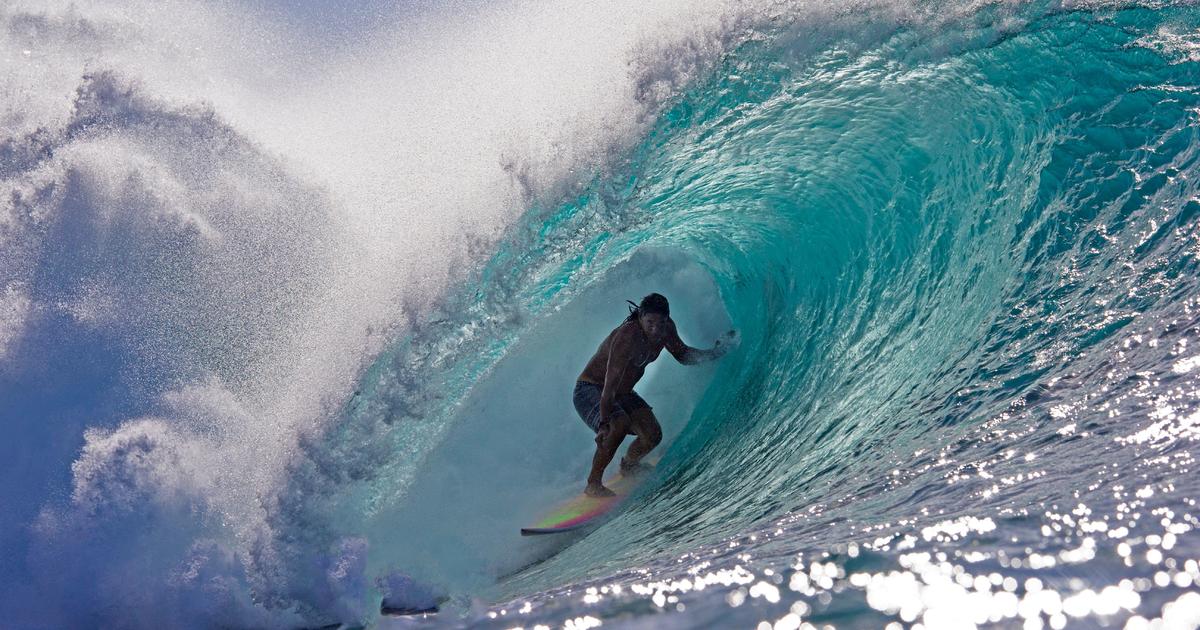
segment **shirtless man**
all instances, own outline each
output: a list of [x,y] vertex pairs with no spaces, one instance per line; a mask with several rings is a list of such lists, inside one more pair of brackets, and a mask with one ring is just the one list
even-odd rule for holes
[[[620,462],[622,475],[636,474],[650,468],[639,461],[661,441],[662,432],[650,406],[632,389],[644,374],[647,365],[657,359],[664,347],[681,364],[690,365],[718,358],[727,352],[728,346],[719,339],[711,350],[702,350],[690,347],[682,342],[670,317],[668,299],[657,293],[651,293],[631,309],[629,317],[606,337],[577,380],[573,397],[575,408],[583,420],[596,434],[597,446],[585,494],[596,497],[613,496],[613,492],[602,485],[602,475],[627,434],[637,436]],[[727,340],[734,335],[732,331],[726,334]]]

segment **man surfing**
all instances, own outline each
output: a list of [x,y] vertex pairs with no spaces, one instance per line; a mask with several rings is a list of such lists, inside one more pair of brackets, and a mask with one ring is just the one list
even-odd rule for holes
[[[578,378],[573,395],[574,406],[582,419],[596,434],[596,451],[584,494],[594,497],[614,496],[613,492],[602,484],[602,475],[627,434],[637,436],[620,462],[622,475],[638,474],[649,467],[639,461],[661,441],[661,428],[650,407],[632,388],[644,374],[647,365],[657,359],[664,347],[681,364],[690,365],[715,359],[724,355],[729,346],[718,339],[713,349],[701,350],[687,346],[680,338],[670,317],[668,300],[659,293],[651,293],[643,298],[640,304],[632,304],[629,317],[607,336]],[[731,330],[723,339],[730,340],[736,335]]]

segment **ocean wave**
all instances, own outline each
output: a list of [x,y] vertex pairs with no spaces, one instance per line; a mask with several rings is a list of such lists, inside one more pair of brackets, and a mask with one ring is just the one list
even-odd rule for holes
[[[15,442],[5,450],[15,507],[0,523],[19,565],[6,569],[8,618],[45,624],[286,626],[374,621],[379,597],[451,595],[443,623],[489,625],[521,608],[524,621],[562,624],[584,612],[615,620],[678,604],[667,625],[737,624],[824,614],[854,627],[952,615],[932,594],[951,592],[917,556],[979,554],[1003,584],[1012,567],[1032,567],[1046,590],[1082,596],[1094,567],[1138,578],[1146,563],[1107,564],[1126,547],[1170,533],[1179,559],[1196,548],[1179,524],[1145,525],[1190,501],[1196,399],[1192,359],[1196,320],[1195,61],[1187,43],[1195,9],[1130,4],[804,2],[634,8],[620,25],[600,9],[557,12],[522,3],[428,19],[394,40],[338,50],[291,99],[267,100],[252,86],[269,72],[230,69],[262,50],[190,56],[184,44],[222,40],[209,14],[159,50],[153,20],[98,9],[5,13],[6,55],[36,64],[3,76],[5,91],[31,94],[6,111],[0,141],[0,366]],[[590,535],[551,543],[514,540],[513,532],[541,506],[579,489],[592,441],[570,407],[569,386],[589,351],[624,316],[623,299],[665,292],[685,341],[703,347],[732,325],[744,340],[737,352],[703,369],[655,364],[641,387],[666,429],[659,474],[627,511]],[[172,86],[168,68],[220,69],[246,85],[205,89],[201,71]],[[713,590],[703,597],[677,585],[711,571]],[[1137,602],[1164,606],[1177,592],[1146,587]],[[29,90],[36,67],[55,69],[43,90]],[[1009,619],[1000,599],[979,623]],[[287,75],[302,64],[288,54],[274,68]],[[128,50],[150,48],[153,62],[132,62]],[[796,601],[779,598],[785,574]]]

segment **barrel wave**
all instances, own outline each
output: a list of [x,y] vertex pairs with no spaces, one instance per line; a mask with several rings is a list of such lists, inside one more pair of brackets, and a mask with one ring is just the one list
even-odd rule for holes
[[[462,250],[425,278],[415,257],[403,261],[428,303],[396,289],[356,320],[368,282],[343,270],[350,255],[316,243],[352,238],[336,219],[344,195],[279,184],[273,204],[303,198],[312,215],[271,263],[292,288],[269,301],[270,317],[234,313],[256,323],[235,342],[287,347],[278,364],[327,346],[275,334],[273,326],[299,319],[317,340],[346,317],[371,334],[336,336],[338,378],[318,379],[304,409],[246,404],[265,354],[213,361],[225,370],[158,370],[169,410],[147,418],[135,405],[113,411],[107,428],[89,429],[71,468],[72,496],[42,500],[22,562],[37,587],[71,593],[51,621],[152,619],[156,625],[310,626],[627,627],[1041,627],[1195,627],[1200,621],[1196,454],[1200,431],[1200,10],[1190,6],[1124,3],[865,3],[849,8],[767,3],[727,6],[653,44],[639,41],[627,101],[596,124],[614,137],[580,139],[575,153],[500,151],[509,212],[488,213],[489,227],[450,241]],[[735,351],[701,367],[655,362],[638,388],[663,423],[662,461],[626,509],[596,528],[557,537],[522,539],[516,533],[543,508],[582,489],[594,442],[570,405],[571,383],[596,345],[625,315],[624,300],[665,293],[684,341],[703,348],[731,327],[739,332]],[[64,300],[54,278],[14,273],[0,315],[35,319],[40,290]],[[176,617],[112,584],[78,585],[86,575],[131,576],[138,565],[147,591],[171,594]],[[263,417],[304,420],[262,422],[286,449],[260,462],[269,446],[205,427],[259,426]],[[229,253],[200,248],[240,275],[263,227],[216,227],[253,235]],[[137,120],[109,123],[136,140],[160,117],[127,93],[118,100]],[[173,123],[220,130],[237,147],[237,125],[174,109]],[[79,105],[57,143],[75,152],[89,120]],[[120,80],[90,74],[77,102],[116,108],[95,95]],[[378,615],[380,601],[442,612],[416,620]],[[153,344],[166,344],[176,318],[150,318]],[[190,366],[207,361],[202,343],[165,362]],[[5,144],[5,177],[30,176]],[[156,281],[137,294],[191,295]],[[198,514],[201,520],[165,534],[160,528]],[[201,481],[174,478],[177,469],[206,472]],[[4,601],[18,619],[34,619],[18,602]],[[343,295],[319,309],[311,295]],[[226,479],[253,470],[245,486]],[[156,557],[139,560],[148,540]]]

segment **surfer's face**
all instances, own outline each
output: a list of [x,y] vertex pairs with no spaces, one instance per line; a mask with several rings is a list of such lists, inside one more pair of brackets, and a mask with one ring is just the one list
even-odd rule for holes
[[666,333],[668,317],[658,313],[647,313],[641,315],[639,318],[642,329],[648,338],[654,341],[660,341]]

